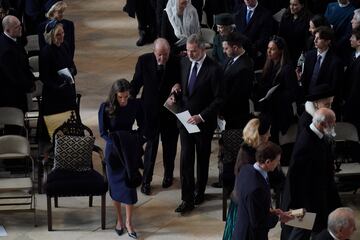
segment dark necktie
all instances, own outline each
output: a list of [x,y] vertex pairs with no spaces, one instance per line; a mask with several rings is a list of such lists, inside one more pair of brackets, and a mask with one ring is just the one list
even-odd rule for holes
[[234,59],[231,59],[227,64],[225,70],[226,71],[228,71],[230,67],[234,62]]
[[310,82],[310,89],[316,86],[317,85],[317,81],[321,65],[320,66],[322,57],[323,56],[319,55],[317,56],[317,60],[314,67],[312,76]]
[[189,95],[191,95],[194,89],[195,84],[197,76],[197,64],[199,63],[195,62],[193,67],[191,73],[189,80],[188,87]]
[[246,20],[246,24],[248,24],[251,18],[251,17],[253,10],[247,10]]

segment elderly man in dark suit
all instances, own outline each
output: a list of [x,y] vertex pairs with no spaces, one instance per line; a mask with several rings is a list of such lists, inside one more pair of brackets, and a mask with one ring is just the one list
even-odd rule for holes
[[17,38],[21,37],[22,33],[22,29],[20,21],[14,16],[8,15],[3,19],[2,23],[4,31],[0,36],[0,86],[1,84],[0,93],[0,106],[15,107],[22,109],[25,113],[27,110],[27,100],[26,93],[31,92],[34,87],[35,78],[30,69],[28,59],[25,51],[22,45],[17,42]]
[[[204,195],[208,177],[209,161],[211,149],[211,142],[214,130],[217,124],[217,114],[222,102],[220,86],[220,82],[222,78],[222,71],[220,67],[216,62],[206,55],[205,41],[198,35],[194,34],[187,38],[186,48],[188,58],[184,57],[181,62],[181,82],[173,86],[173,92],[182,93],[182,98],[178,103],[183,111],[189,110],[191,116],[187,122],[196,125],[200,128],[200,132],[196,133],[188,133],[184,127],[180,125],[181,152],[180,161],[180,167],[181,185],[182,189],[181,193],[183,201],[174,212],[185,213],[193,210],[194,206],[200,204],[204,201]],[[195,185],[194,173],[195,153],[197,162],[197,180]]]
[[240,240],[264,240],[268,239],[268,235],[269,229],[274,228],[280,218],[283,223],[293,218],[289,212],[284,212],[280,209],[271,209],[271,195],[268,177],[268,172],[274,171],[280,163],[281,153],[281,148],[277,145],[271,142],[261,144],[257,149],[256,154],[256,164],[244,164],[236,178],[236,189],[235,193],[238,200],[238,214],[236,221],[232,240],[233,239]]
[[356,230],[355,220],[355,216],[354,212],[351,208],[345,207],[341,207],[343,208],[338,208],[333,211],[329,214],[328,220],[328,224],[327,229],[325,229],[314,238],[314,240],[346,240],[350,239],[353,234]]
[[339,196],[334,181],[334,163],[330,146],[330,141],[335,134],[335,115],[333,111],[327,108],[321,108],[315,112],[311,125],[305,128],[298,137],[295,144],[288,172],[283,195],[282,209],[292,209],[305,208],[307,211],[317,213],[312,231],[308,230],[283,226],[281,239],[286,240],[292,240],[309,239],[311,235],[318,233],[326,227],[326,221],[329,213],[341,205]]
[[314,44],[316,49],[311,50],[305,54],[304,70],[302,74],[298,75],[299,79],[301,82],[304,96],[309,94],[311,89],[320,84],[327,84],[333,89],[337,89],[340,83],[343,76],[343,71],[344,67],[339,58],[335,55],[330,47],[334,37],[334,32],[330,27],[322,26],[316,29],[315,34]]
[[132,97],[136,97],[141,87],[143,87],[142,98],[145,114],[144,129],[144,133],[148,141],[147,141],[145,150],[144,163],[143,184],[142,182],[141,192],[149,196],[151,192],[150,182],[151,184],[158,148],[159,140],[159,136],[161,136],[163,151],[164,176],[162,186],[164,188],[170,187],[173,182],[173,177],[174,163],[176,155],[178,136],[178,130],[175,116],[163,106],[173,85],[177,82],[180,75],[179,68],[179,62],[177,58],[170,55],[170,46],[166,39],[159,38],[154,41],[154,49],[153,53],[148,53],[140,56],[136,65],[135,73],[131,84],[132,88],[130,93]]
[[253,44],[252,47],[252,53],[248,55],[254,56],[255,65],[255,69],[261,69],[265,61],[266,55],[266,51],[268,42],[273,31],[273,19],[271,13],[266,9],[259,4],[257,0],[244,0],[244,4],[240,5],[235,15],[235,21],[236,29],[250,39]]

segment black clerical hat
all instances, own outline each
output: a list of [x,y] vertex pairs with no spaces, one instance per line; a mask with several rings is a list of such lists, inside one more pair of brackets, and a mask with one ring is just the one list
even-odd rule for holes
[[327,84],[321,84],[309,89],[309,94],[304,98],[308,101],[315,101],[326,98],[334,96],[334,92],[332,88]]
[[220,13],[222,14],[215,15],[214,20],[215,24],[218,25],[230,25],[234,24],[234,20],[232,15],[228,13]]

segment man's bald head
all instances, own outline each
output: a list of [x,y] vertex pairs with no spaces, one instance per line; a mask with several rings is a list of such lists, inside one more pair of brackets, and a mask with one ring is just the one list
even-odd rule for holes
[[336,117],[334,112],[330,109],[326,108],[319,108],[314,114],[312,121],[316,128],[320,131],[326,135],[334,136],[335,134],[335,129],[334,131],[336,121]]
[[17,17],[10,15],[7,16],[3,18],[5,19],[2,20],[2,25],[5,33],[6,32],[10,37],[14,38],[21,37],[22,31],[21,24]]
[[352,209],[347,207],[341,207],[343,208],[338,208],[329,214],[328,221],[328,228],[337,238],[341,240],[350,239],[351,236],[356,229],[355,221],[355,217],[354,213]]
[[154,42],[154,54],[156,58],[158,65],[165,65],[169,58],[170,52],[170,46],[167,40],[163,38],[157,38]]

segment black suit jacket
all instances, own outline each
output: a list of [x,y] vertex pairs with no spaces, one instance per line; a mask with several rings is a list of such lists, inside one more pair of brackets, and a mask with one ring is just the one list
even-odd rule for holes
[[176,117],[162,106],[168,97],[174,84],[180,81],[179,60],[177,57],[171,56],[166,64],[163,74],[157,71],[157,62],[154,53],[148,53],[140,56],[136,65],[135,73],[131,85],[131,96],[135,98],[139,92],[141,87],[143,87],[142,96],[141,96],[143,103],[145,116],[144,127],[144,133],[146,137],[152,137],[157,131],[161,119],[163,120],[162,123],[168,126],[172,125],[176,127]]
[[26,112],[27,108],[27,102],[26,93],[30,92],[34,86],[35,78],[32,73],[29,66],[29,62],[25,51],[23,47],[19,44],[15,42],[3,33],[0,33],[0,86],[1,84],[0,93],[0,106],[4,106],[15,107],[19,108]]
[[249,38],[253,44],[253,51],[256,53],[252,53],[252,56],[258,56],[255,54],[259,51],[265,56],[267,45],[273,30],[273,19],[269,11],[263,7],[259,4],[256,8],[248,24],[246,24],[246,20],[247,8],[245,4],[242,4],[238,11],[235,15],[235,21],[236,29],[243,34]]
[[222,103],[221,88],[220,82],[223,76],[221,67],[213,60],[210,57],[206,56],[197,76],[197,79],[192,94],[188,93],[188,80],[191,68],[191,61],[187,57],[181,58],[181,75],[180,82],[182,89],[181,107],[184,111],[189,110],[190,114],[193,115],[200,114],[204,121],[204,122],[197,124],[201,131],[206,131],[211,132],[217,127],[217,115]]
[[224,118],[226,122],[226,129],[242,129],[246,124],[249,119],[249,100],[252,89],[254,78],[254,64],[251,58],[245,53],[241,56],[231,65],[226,69],[226,63],[225,67],[223,83],[223,89],[224,103],[220,113]]
[[[344,68],[342,63],[338,57],[329,49],[321,65],[321,66],[316,85],[323,84],[327,84],[335,90],[339,90],[339,84],[341,83],[343,75],[343,70]],[[308,95],[310,83],[313,72],[317,59],[317,49],[313,49],[306,53],[305,58],[304,67],[304,71],[301,77],[301,81],[303,85],[303,92],[304,96]],[[340,93],[336,93],[337,96]]]
[[242,167],[236,179],[236,191],[238,202],[238,215],[233,235],[233,239],[242,240],[263,240],[268,239],[268,231],[275,226],[278,221],[278,216],[270,214],[270,207],[271,200],[270,187],[261,173],[256,170],[252,164],[247,164]]
[[314,240],[335,240],[330,234],[327,229],[325,229],[322,231],[317,235],[312,239]]
[[330,212],[340,206],[340,199],[334,181],[334,176],[333,161],[330,146],[324,139],[320,139],[308,126],[299,135],[294,146],[292,157],[287,175],[283,197],[282,205],[282,210],[304,208],[308,211],[317,213],[313,229],[314,232],[319,232],[327,226],[327,217]]

